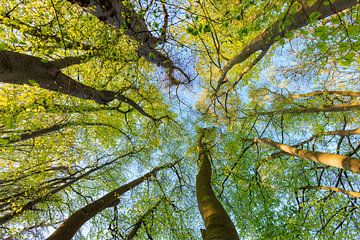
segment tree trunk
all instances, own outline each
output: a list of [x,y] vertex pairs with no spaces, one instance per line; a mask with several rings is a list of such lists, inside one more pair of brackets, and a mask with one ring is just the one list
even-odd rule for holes
[[120,196],[125,193],[142,183],[147,179],[152,177],[156,175],[156,173],[163,169],[171,167],[178,163],[178,160],[174,163],[168,164],[155,168],[151,171],[144,175],[116,189],[95,201],[76,211],[70,216],[57,228],[55,232],[48,237],[47,240],[67,240],[71,239],[80,228],[84,224],[90,219],[99,213],[107,208],[118,205]]
[[211,184],[211,176],[212,172],[211,165],[209,158],[208,150],[202,141],[203,136],[200,138],[198,146],[200,151],[199,155],[200,169],[198,174],[196,177],[196,193],[199,211],[204,221],[206,229],[204,233],[201,234],[205,235],[204,240],[238,240],[239,238],[236,229],[229,216],[222,205],[217,199],[213,191]]
[[351,171],[355,173],[360,173],[360,160],[355,158],[350,157],[337,154],[318,152],[314,151],[302,150],[296,148],[288,145],[279,143],[266,138],[264,139],[254,139],[253,141],[257,143],[265,143],[274,147],[286,153],[287,154],[299,157],[305,160],[309,160],[329,166],[336,167],[341,169],[345,169]]

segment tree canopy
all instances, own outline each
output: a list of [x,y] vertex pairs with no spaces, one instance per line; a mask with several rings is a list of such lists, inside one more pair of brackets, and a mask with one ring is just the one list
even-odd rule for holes
[[360,7],[358,0],[199,0],[195,1],[179,0],[7,0],[0,7],[0,239],[146,239],[357,239],[360,233],[359,199],[360,195]]

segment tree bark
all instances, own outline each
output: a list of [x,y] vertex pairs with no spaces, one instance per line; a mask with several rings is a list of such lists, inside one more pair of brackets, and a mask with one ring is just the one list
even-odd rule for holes
[[135,187],[142,183],[147,179],[155,176],[157,172],[166,168],[172,167],[179,162],[177,160],[176,162],[168,164],[155,168],[151,171],[144,175],[116,189],[95,201],[76,211],[70,216],[57,228],[55,232],[48,237],[47,240],[70,240],[76,233],[81,227],[85,223],[94,216],[107,208],[115,206],[119,204],[119,199],[121,195],[129,191]]
[[[336,0],[331,2],[322,0],[318,0],[312,5],[307,7],[305,3],[302,8],[293,14],[288,14],[284,19],[280,19],[276,20],[273,24],[260,34],[252,40],[249,44],[245,46],[241,52],[228,61],[218,82],[215,92],[218,92],[225,79],[227,74],[234,66],[243,62],[256,52],[261,50],[262,51],[266,51],[279,39],[284,37],[286,33],[300,28],[309,24],[309,18],[310,14],[316,12],[320,14],[317,19],[322,19],[342,11],[350,8],[357,4],[357,0]],[[288,25],[284,25],[285,20],[290,20],[292,24]]]
[[198,146],[199,150],[199,156],[200,168],[199,172],[196,177],[196,193],[198,205],[199,210],[205,224],[205,233],[203,232],[205,236],[204,240],[238,240],[239,238],[236,229],[229,216],[220,202],[219,202],[214,193],[211,184],[211,177],[212,173],[211,164],[209,158],[209,154],[208,150],[205,145],[202,141],[203,135],[202,135],[199,140]]
[[355,158],[350,157],[337,154],[319,152],[315,151],[301,150],[291,146],[273,141],[269,139],[263,138],[265,139],[253,139],[254,142],[259,143],[265,143],[278,149],[287,154],[299,157],[305,160],[310,160],[317,163],[321,163],[325,165],[347,170],[351,171],[355,173],[360,173],[360,160]]
[[[291,146],[295,148],[300,147],[307,143],[311,142],[313,140],[321,136],[328,135],[336,135],[344,137],[344,136],[359,135],[360,133],[360,128],[355,128],[357,129],[344,130],[340,130],[328,131],[313,135],[310,138],[299,143]],[[285,152],[281,151],[279,152],[273,153],[269,156],[261,160],[259,166],[264,163],[275,159],[282,156],[286,154]]]

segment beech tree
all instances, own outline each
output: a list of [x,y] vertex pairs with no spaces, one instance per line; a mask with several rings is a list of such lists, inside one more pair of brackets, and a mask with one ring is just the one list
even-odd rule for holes
[[360,124],[359,120],[360,100],[360,47],[359,0],[272,0],[264,1],[242,0],[237,1],[135,0],[46,0],[40,1],[10,0],[0,5],[0,239],[250,239],[357,239],[360,231],[359,205],[360,189]]

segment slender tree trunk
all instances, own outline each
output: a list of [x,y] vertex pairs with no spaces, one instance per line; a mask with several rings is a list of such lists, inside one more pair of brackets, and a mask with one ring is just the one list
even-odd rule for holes
[[116,189],[95,201],[76,211],[70,216],[57,228],[55,232],[48,237],[47,240],[68,240],[72,238],[81,227],[85,223],[94,216],[107,208],[118,205],[120,196],[125,193],[142,183],[147,179],[152,177],[156,175],[156,173],[163,169],[171,167],[178,163],[178,160],[174,163],[166,164],[162,166],[154,168],[153,170],[142,176]]
[[254,142],[259,143],[265,143],[278,149],[282,151],[287,154],[299,157],[305,160],[310,160],[317,163],[321,163],[328,166],[336,167],[341,169],[345,169],[351,171],[355,173],[360,173],[360,160],[355,158],[350,157],[337,154],[327,153],[312,151],[298,149],[294,147],[276,142],[269,139],[263,138],[265,139],[253,139]]
[[204,240],[238,240],[239,238],[236,229],[229,216],[220,202],[219,202],[214,193],[211,184],[211,177],[212,173],[211,164],[209,158],[209,154],[208,150],[202,141],[203,135],[199,140],[198,147],[200,152],[199,153],[200,170],[196,177],[196,193],[199,211],[204,221],[206,230],[202,232]]

